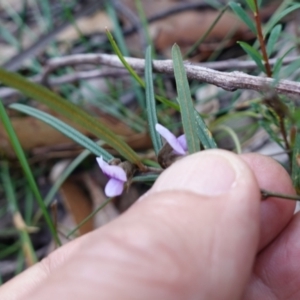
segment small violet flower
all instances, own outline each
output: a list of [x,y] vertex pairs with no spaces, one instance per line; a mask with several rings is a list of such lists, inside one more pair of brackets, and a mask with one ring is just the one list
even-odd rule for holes
[[178,137],[178,138],[165,127],[160,124],[156,124],[155,129],[156,127],[156,130],[167,142],[173,149],[176,154],[181,155],[185,155],[187,152],[187,145],[186,138],[184,134]]
[[108,197],[113,197],[118,196],[123,193],[124,184],[127,180],[127,176],[123,168],[114,165],[110,165],[106,162],[103,160],[102,155],[101,157],[97,157],[96,159],[102,171],[109,179],[105,187],[105,195]]

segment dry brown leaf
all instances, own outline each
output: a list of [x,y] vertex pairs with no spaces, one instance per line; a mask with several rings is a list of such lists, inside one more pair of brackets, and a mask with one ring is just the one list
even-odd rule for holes
[[[41,121],[38,120],[32,117],[22,117],[14,116],[10,119],[16,132],[23,149],[27,151],[42,147],[51,147],[55,145],[66,144],[71,144],[74,142],[55,129]],[[103,124],[104,124],[115,133],[120,136],[133,148],[137,150],[147,149],[147,148],[151,147],[151,139],[147,133],[137,133],[122,122],[108,115],[102,114],[99,118]],[[15,157],[14,152],[9,140],[6,132],[1,123],[0,124],[0,153],[8,157]],[[39,108],[47,112],[68,124],[87,136],[94,137],[89,134],[87,130],[83,129],[74,123],[56,113],[49,110],[43,106],[39,106]]]
[[[208,30],[217,17],[219,12],[209,8],[205,9],[190,10],[183,12],[177,13],[154,22],[149,25],[149,29],[151,36],[158,51],[164,54],[165,56],[170,57],[170,49],[176,42],[180,47],[184,53],[201,38]],[[230,35],[229,39],[222,47],[228,47],[234,44],[238,40],[247,40],[254,37],[246,25],[228,9],[199,48],[200,55],[196,56],[196,60],[203,60],[210,56],[219,46],[224,39]],[[141,0],[145,13],[148,18],[162,12],[183,4],[198,3],[200,2],[193,0],[181,1],[172,0],[158,1],[151,1]],[[138,35],[137,34],[130,36],[127,40],[127,44],[130,50],[136,55],[142,55],[141,42]],[[123,4],[127,6],[136,13],[135,0],[124,0]],[[276,0],[276,5],[272,3],[272,8],[267,8],[262,11],[262,15],[270,14],[278,4]],[[131,23],[124,17],[124,23],[128,25]]]
[[[77,225],[87,217],[91,213],[93,209],[92,204],[87,194],[84,193],[82,188],[78,183],[78,181],[73,180],[71,176],[61,185],[60,192],[64,201],[64,203],[69,213],[72,217],[76,225]],[[94,229],[93,218],[91,218],[78,229],[80,236],[91,231]]]

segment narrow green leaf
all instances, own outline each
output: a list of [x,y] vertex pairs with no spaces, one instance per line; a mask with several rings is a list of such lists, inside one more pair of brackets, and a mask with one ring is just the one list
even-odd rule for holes
[[[110,32],[107,29],[106,33],[109,40],[115,53],[119,58],[121,62],[122,62],[124,66],[135,80],[144,88],[145,88],[145,83],[143,80],[133,69],[127,62],[123,55],[122,54],[119,48]],[[171,101],[161,96],[157,95],[155,95],[155,98],[162,103],[163,103],[173,108],[178,111],[179,111],[179,106]]]
[[85,148],[89,150],[89,151],[97,156],[103,156],[104,160],[108,161],[114,158],[112,155],[93,141],[72,127],[63,122],[55,117],[54,117],[49,114],[37,109],[21,104],[13,104],[9,107],[34,117],[46,123],[74,141]]
[[107,30],[106,29],[106,34],[116,55],[117,55],[125,67],[131,75],[141,86],[145,88],[145,83],[139,76],[132,67],[128,64],[126,60],[122,54],[113,37],[111,33]]
[[146,92],[146,108],[148,120],[149,130],[153,145],[156,154],[157,156],[159,152],[162,147],[162,143],[160,135],[156,132],[155,126],[158,122],[156,112],[156,102],[154,92],[153,80],[152,71],[152,65],[151,52],[152,54],[151,46],[148,46],[146,51],[145,64],[145,70]]
[[287,15],[295,10],[300,8],[300,3],[294,3],[294,4],[284,10],[278,14],[274,14],[268,23],[264,31],[264,35],[267,35],[278,22]]
[[202,144],[205,150],[206,149],[212,149],[217,148],[217,145],[211,133],[207,127],[205,123],[197,111],[194,108],[194,113],[197,125],[196,128],[198,137]]
[[[295,74],[295,72],[299,70],[300,68],[300,58],[298,58],[298,59],[289,64],[290,65],[285,66],[283,74],[284,78],[291,78],[291,76]],[[274,74],[274,71],[273,72]]]
[[295,46],[293,46],[284,53],[281,58],[277,60],[273,68],[273,77],[276,78],[277,78],[281,69],[282,65],[282,63],[284,59],[291,51],[295,49]]
[[42,103],[46,104],[47,106],[70,119],[89,131],[99,138],[104,140],[105,142],[116,150],[129,161],[137,165],[141,168],[143,168],[139,157],[125,142],[98,120],[91,116],[80,108],[44,87],[40,85],[31,82],[19,75],[0,68],[0,80],[6,85],[14,88]]
[[274,50],[274,47],[276,43],[277,42],[282,30],[282,25],[280,24],[278,25],[276,25],[272,30],[269,37],[266,48],[267,49],[267,53],[269,57],[271,56]]
[[158,174],[150,174],[148,175],[142,175],[133,177],[131,181],[132,183],[135,182],[144,182],[142,183],[149,182],[155,182],[156,180],[159,176]]
[[238,42],[245,52],[254,60],[261,71],[265,73],[266,72],[265,67],[262,62],[263,60],[263,59],[260,53],[254,48],[248,44],[244,42]]
[[299,127],[297,130],[294,147],[293,147],[292,166],[292,179],[293,185],[298,195],[300,194],[300,134]]
[[194,108],[191,96],[188,82],[181,54],[180,49],[176,43],[172,48],[172,56],[174,68],[174,72],[177,89],[179,106],[180,106],[182,120],[184,132],[186,137],[188,149],[190,154],[200,151],[200,142],[198,138],[196,128],[197,124],[194,112]]
[[257,29],[256,29],[254,21],[250,18],[246,11],[242,8],[240,4],[234,2],[230,2],[229,5],[234,12],[248,27],[256,36],[257,33]]
[[285,149],[285,148],[282,143],[282,138],[281,140],[278,136],[278,133],[273,130],[271,126],[273,124],[268,120],[266,120],[262,119],[264,120],[259,120],[258,122],[260,126],[261,127],[266,131],[271,139],[275,142],[283,149]]
[[47,210],[39,190],[32,173],[25,155],[15,132],[8,116],[6,112],[3,104],[0,98],[0,118],[7,133],[10,141],[19,160],[22,167],[24,173],[33,192],[36,198],[40,208],[41,209],[46,222],[53,237],[57,245],[61,245],[61,243],[54,226],[52,222],[51,218]]
[[246,0],[247,3],[252,12],[255,12],[256,10],[254,0]]

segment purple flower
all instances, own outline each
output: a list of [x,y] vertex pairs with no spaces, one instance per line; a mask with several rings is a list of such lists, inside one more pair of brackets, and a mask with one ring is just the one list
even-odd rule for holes
[[102,171],[109,179],[105,187],[105,195],[108,197],[113,197],[118,196],[123,193],[124,184],[127,180],[127,176],[125,172],[121,167],[113,165],[109,165],[108,163],[103,160],[102,155],[101,157],[97,157],[96,159]]
[[173,149],[175,153],[181,155],[185,155],[187,152],[187,145],[186,138],[184,134],[178,137],[178,138],[165,127],[160,124],[156,124],[155,129],[156,127],[156,130],[167,142]]

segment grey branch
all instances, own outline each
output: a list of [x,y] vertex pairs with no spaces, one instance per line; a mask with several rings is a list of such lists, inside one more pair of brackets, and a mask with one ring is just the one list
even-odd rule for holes
[[[190,79],[193,79],[218,86],[226,90],[233,91],[239,89],[247,89],[259,91],[264,91],[268,85],[274,88],[280,94],[293,95],[300,96],[300,83],[287,80],[282,80],[277,83],[272,79],[264,77],[252,76],[239,71],[227,72],[221,72],[220,70],[235,69],[233,70],[254,69],[257,65],[252,61],[241,61],[232,59],[231,60],[194,64],[187,62],[185,64],[187,75]],[[70,83],[86,79],[104,77],[119,77],[129,74],[116,55],[102,54],[77,54],[53,59],[49,60],[42,74],[31,79],[34,82],[47,84],[49,86],[56,86],[65,83]],[[74,73],[48,79],[49,75],[56,69],[68,66],[76,66],[79,65],[96,65],[97,69],[88,71],[74,72]],[[158,73],[169,74],[173,74],[173,66],[171,60],[153,60],[153,71]],[[144,71],[145,63],[144,59],[127,57],[127,62],[141,75]],[[0,91],[0,98],[6,98],[18,93],[18,91],[10,88],[2,88]],[[283,60],[283,64],[288,64],[300,59],[299,57],[288,57]],[[104,65],[115,68],[109,70],[101,68],[99,71],[99,67]],[[274,65],[278,59],[271,59],[269,64]]]
[[[300,83],[287,80],[281,80],[277,82],[273,79],[264,77],[249,75],[239,71],[227,72],[223,72],[204,67],[203,65],[186,62],[185,67],[188,78],[202,82],[215,85],[229,91],[234,91],[238,89],[248,89],[262,92],[266,90],[267,87],[272,87],[279,94],[293,95],[300,96]],[[54,70],[61,67],[73,65],[73,66],[82,64],[103,65],[119,68],[124,68],[123,64],[116,55],[102,54],[79,54],[59,58],[55,58],[49,61],[48,66],[43,76],[44,79]],[[169,74],[173,74],[173,64],[171,60],[153,60],[153,71],[158,73]],[[127,57],[126,60],[131,66],[135,70],[140,72],[144,71],[145,65],[145,60],[143,59]]]

